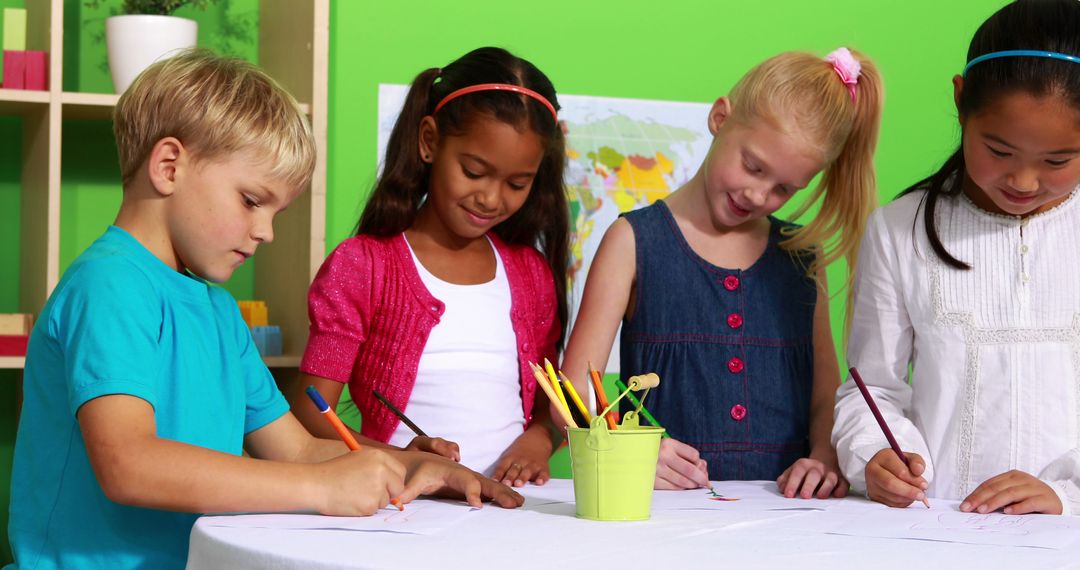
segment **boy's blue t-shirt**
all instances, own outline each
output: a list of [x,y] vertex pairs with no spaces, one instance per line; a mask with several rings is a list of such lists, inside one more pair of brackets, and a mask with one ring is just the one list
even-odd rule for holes
[[124,506],[107,500],[90,466],[76,416],[81,405],[97,397],[119,394],[133,395],[153,405],[158,436],[239,456],[245,435],[281,417],[289,408],[259,355],[233,298],[227,291],[169,268],[123,229],[111,227],[71,264],[43,309],[30,338],[26,362],[23,405],[17,439],[12,480],[9,535],[17,566],[29,568],[164,568],[185,566],[191,528],[198,515]]

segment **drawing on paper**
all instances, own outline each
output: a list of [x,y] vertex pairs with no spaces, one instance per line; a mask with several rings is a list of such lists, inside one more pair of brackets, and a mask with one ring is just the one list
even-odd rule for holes
[[946,512],[939,514],[936,518],[936,522],[913,523],[910,530],[958,531],[996,534],[1018,536],[1026,536],[1034,532],[1053,530],[1068,530],[1068,525],[1058,524],[1041,517],[1014,515],[1008,515],[992,513],[987,514]]
[[740,499],[731,497],[726,497],[716,492],[715,489],[709,489],[707,492],[707,496],[708,500],[725,502],[732,501],[737,501]]

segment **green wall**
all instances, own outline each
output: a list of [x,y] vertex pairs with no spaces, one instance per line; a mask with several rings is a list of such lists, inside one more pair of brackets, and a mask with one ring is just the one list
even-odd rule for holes
[[[442,65],[480,45],[500,45],[528,58],[545,71],[561,93],[651,99],[710,102],[722,94],[753,64],[782,50],[803,49],[823,54],[840,45],[854,46],[876,59],[885,77],[887,99],[877,163],[881,193],[886,199],[936,167],[958,141],[949,79],[963,66],[967,43],[976,26],[1004,0],[931,1],[927,0],[773,0],[765,3],[742,0],[671,0],[662,3],[621,0],[524,3],[501,0],[416,0],[412,1],[332,0],[327,227],[327,250],[349,235],[375,176],[377,84],[406,83],[423,68]],[[85,121],[64,124],[61,270],[111,221],[119,201],[119,175],[108,124]],[[89,9],[80,0],[65,0],[65,90],[111,92],[100,31],[103,19],[121,0],[106,1],[101,9]],[[200,20],[200,44],[257,60],[257,0],[229,0],[200,13],[186,9],[179,14]],[[18,232],[20,120],[0,116],[0,211],[9,212],[0,227],[0,267],[18,267]],[[16,373],[0,370],[0,425],[0,500],[6,504],[14,423]],[[0,311],[16,311],[18,294],[17,271],[0,271]],[[253,286],[250,266],[227,286],[239,297],[250,297]],[[842,325],[841,303],[833,302],[833,323],[838,335]],[[565,456],[554,461],[556,474],[566,475]],[[829,271],[833,284],[842,281],[841,267]],[[23,0],[0,0],[0,7],[23,5]]]

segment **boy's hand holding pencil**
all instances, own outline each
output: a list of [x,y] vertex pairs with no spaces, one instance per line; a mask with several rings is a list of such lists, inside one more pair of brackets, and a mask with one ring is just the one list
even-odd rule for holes
[[314,492],[311,502],[320,514],[335,516],[370,516],[394,501],[399,509],[403,509],[403,503],[399,498],[405,490],[406,466],[391,454],[379,449],[366,448],[361,451],[348,453],[319,464],[312,485],[302,485],[299,489],[310,489]]

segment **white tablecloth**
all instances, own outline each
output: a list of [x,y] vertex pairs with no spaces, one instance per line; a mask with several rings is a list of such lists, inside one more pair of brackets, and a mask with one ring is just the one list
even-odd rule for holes
[[[405,524],[371,529],[310,528],[310,518],[281,515],[264,519],[268,524],[255,523],[259,517],[230,520],[219,517],[201,517],[192,530],[188,569],[335,568],[448,568],[479,569],[483,568],[591,570],[601,568],[803,568],[897,568],[907,570],[937,568],[1080,568],[1080,540],[1054,549],[832,534],[837,531],[849,532],[867,517],[916,517],[925,513],[890,509],[857,497],[824,501],[787,500],[776,496],[774,482],[715,483],[720,494],[743,497],[743,501],[707,503],[702,510],[692,510],[699,498],[655,492],[651,520],[638,522],[597,522],[575,518],[571,481],[553,480],[543,487],[525,487],[526,506],[512,511],[488,505],[474,512],[464,505],[441,525],[417,525],[408,531]],[[446,517],[446,508],[421,499],[409,505],[404,514],[427,512]],[[956,518],[955,508],[937,502],[943,516]],[[403,516],[381,511],[379,520],[395,521]],[[349,525],[328,518],[326,527]],[[1001,536],[1017,538],[1013,529],[1004,529]],[[307,529],[287,528],[292,520]]]

